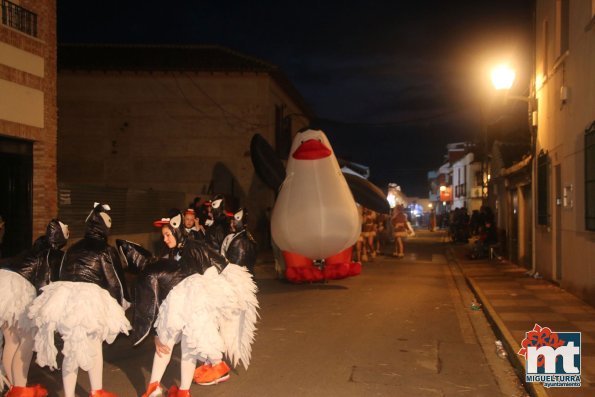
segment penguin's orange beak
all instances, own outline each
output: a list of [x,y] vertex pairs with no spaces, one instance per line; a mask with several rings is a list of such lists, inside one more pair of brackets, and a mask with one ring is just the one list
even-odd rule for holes
[[320,140],[316,139],[311,139],[302,143],[296,150],[292,155],[295,159],[302,160],[315,160],[324,158],[330,156],[332,153],[330,149],[323,144]]

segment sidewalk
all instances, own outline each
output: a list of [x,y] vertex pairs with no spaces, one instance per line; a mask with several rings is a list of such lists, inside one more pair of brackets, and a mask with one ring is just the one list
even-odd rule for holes
[[485,314],[495,327],[506,348],[509,357],[524,384],[525,374],[525,358],[517,354],[521,347],[520,344],[525,337],[525,333],[532,330],[535,324],[549,328],[554,332],[581,332],[581,388],[544,388],[541,383],[528,383],[528,388],[534,396],[549,396],[554,397],[571,396],[575,397],[595,396],[595,308],[550,282],[542,279],[535,279],[527,275],[527,270],[505,260],[471,260],[466,257],[470,245],[457,245],[448,243],[448,259],[456,262],[482,304]]

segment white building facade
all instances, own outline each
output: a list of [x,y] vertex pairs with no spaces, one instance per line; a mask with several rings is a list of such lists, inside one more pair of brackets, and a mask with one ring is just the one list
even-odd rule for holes
[[591,303],[595,303],[595,216],[595,2],[591,0],[537,0],[536,5],[536,16],[535,83],[533,91],[538,109],[534,172],[535,234],[534,269],[545,277],[558,283],[564,288]]

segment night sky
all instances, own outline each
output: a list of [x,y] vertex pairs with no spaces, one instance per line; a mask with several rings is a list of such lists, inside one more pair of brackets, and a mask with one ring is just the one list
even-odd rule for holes
[[526,95],[532,59],[532,0],[382,1],[231,1],[86,1],[58,0],[58,41],[64,43],[217,44],[260,58],[279,66],[300,92],[319,118],[312,125],[323,129],[328,136],[337,156],[371,167],[371,180],[382,188],[389,182],[396,182],[408,196],[428,196],[426,173],[441,166],[447,142],[476,141],[480,138],[480,107],[494,96],[489,86],[489,68],[497,63],[508,62],[517,69],[517,80],[512,90],[517,94]]

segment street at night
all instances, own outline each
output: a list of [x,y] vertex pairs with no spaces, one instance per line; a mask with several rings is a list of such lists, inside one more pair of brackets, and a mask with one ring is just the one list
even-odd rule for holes
[[595,68],[595,0],[323,1],[142,1],[2,0],[0,7],[0,397],[78,397],[294,396],[298,397],[425,396],[595,397]]
[[[423,230],[406,242],[406,256],[402,259],[380,255],[372,262],[364,263],[361,275],[342,280],[300,285],[291,284],[276,278],[273,265],[266,256],[257,267],[256,280],[259,287],[260,319],[251,362],[247,371],[236,367],[229,381],[213,386],[191,386],[191,393],[202,396],[388,396],[526,396],[509,361],[496,356],[495,337],[481,309],[472,311],[471,302],[475,299],[457,265],[445,255],[449,246],[444,232],[430,233]],[[144,392],[150,371],[154,348],[151,340],[146,340],[141,346],[134,348],[126,337],[120,336],[113,346],[105,349],[105,388],[124,396],[138,396]],[[61,379],[59,371],[51,372],[33,365],[30,380],[47,385],[51,396],[60,396]],[[179,382],[179,349],[176,349],[163,381],[166,386]],[[89,393],[87,377],[81,373],[77,395],[85,395]],[[383,251],[390,254],[392,247],[386,246]]]

